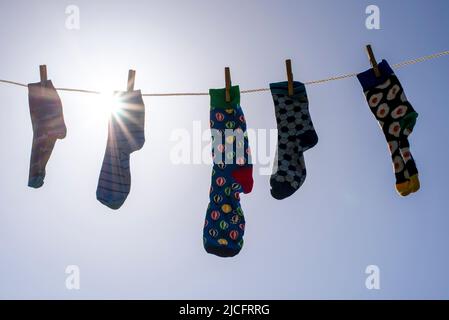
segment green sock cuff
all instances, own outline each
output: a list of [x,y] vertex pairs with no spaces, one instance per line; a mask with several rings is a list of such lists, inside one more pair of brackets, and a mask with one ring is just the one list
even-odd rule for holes
[[231,86],[230,91],[230,102],[226,102],[226,90],[225,88],[221,89],[211,89],[210,88],[209,93],[211,100],[211,107],[214,108],[232,108],[236,106],[240,105],[240,90],[238,85],[236,86]]

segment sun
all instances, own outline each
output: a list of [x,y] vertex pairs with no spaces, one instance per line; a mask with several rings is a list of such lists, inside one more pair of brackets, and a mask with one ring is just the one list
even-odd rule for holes
[[100,97],[101,103],[108,113],[117,114],[120,110],[120,97],[117,93],[108,91],[110,92],[104,92],[100,93]]
[[107,119],[111,116],[115,116],[120,113],[121,107],[121,101],[119,95],[118,95],[112,91],[106,90],[107,91],[102,91],[96,96],[95,107],[92,112],[96,118],[103,119]]
[[122,81],[116,78],[105,68],[100,67],[100,71],[95,76],[91,78],[92,84],[96,94],[90,95],[90,104],[92,107],[89,111],[89,119],[99,124],[107,122],[113,117],[117,119],[124,116],[123,108],[127,108],[124,104],[122,91],[118,90]]

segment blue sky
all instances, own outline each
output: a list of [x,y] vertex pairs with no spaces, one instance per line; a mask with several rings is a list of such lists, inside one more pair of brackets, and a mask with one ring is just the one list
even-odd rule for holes
[[[211,165],[174,165],[170,163],[171,132],[180,129],[192,130],[193,121],[201,121],[203,128],[208,127],[209,97],[147,98],[146,145],[131,156],[132,190],[126,204],[116,213],[96,202],[95,192],[107,135],[107,116],[99,110],[97,97],[74,93],[61,93],[68,134],[66,139],[58,142],[49,163],[44,188],[35,191],[26,186],[32,135],[26,89],[0,84],[1,109],[0,144],[2,152],[0,182],[0,298],[77,298],[310,299],[449,298],[449,241],[447,205],[449,153],[444,142],[449,135],[447,97],[449,58],[442,58],[402,69],[396,72],[420,117],[410,140],[423,185],[419,193],[402,199],[394,191],[394,178],[385,140],[368,108],[356,78],[307,87],[314,124],[321,141],[305,155],[308,172],[306,183],[294,196],[279,202],[270,197],[268,176],[256,174],[254,192],[241,198],[247,222],[244,250],[236,258],[224,260],[205,253],[202,246],[202,226],[208,199]],[[295,80],[305,81],[365,70],[370,66],[363,48],[370,42],[378,59],[384,58],[393,63],[449,49],[449,3],[444,0],[422,1],[317,1],[200,1],[27,1],[0,2],[0,41],[2,45],[0,78],[28,83],[39,81],[39,64],[47,63],[49,76],[56,86],[92,89],[125,89],[128,69],[137,69],[136,87],[146,92],[201,92],[224,85],[223,67],[230,66],[233,82],[243,89],[259,88],[285,79],[285,58],[292,58]],[[270,93],[244,95],[241,101],[250,129],[276,128]],[[79,265],[81,272],[81,290],[71,292],[65,288],[66,265]],[[365,267],[374,264],[381,268],[381,290],[365,289]],[[65,7],[74,4],[80,8],[81,30],[65,29]],[[381,30],[367,30],[365,8],[372,3],[380,6]]]

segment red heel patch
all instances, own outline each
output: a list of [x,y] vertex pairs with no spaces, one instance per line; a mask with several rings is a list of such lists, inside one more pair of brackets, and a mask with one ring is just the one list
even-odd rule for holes
[[243,167],[237,169],[232,172],[232,176],[238,183],[242,185],[243,191],[246,194],[251,192],[253,187],[254,181],[252,175],[253,171],[253,167],[254,166],[251,165]]

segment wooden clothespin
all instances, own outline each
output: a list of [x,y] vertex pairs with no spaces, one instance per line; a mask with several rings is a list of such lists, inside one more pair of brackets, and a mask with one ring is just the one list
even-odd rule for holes
[[372,49],[371,45],[367,45],[366,48],[367,53],[372,67],[373,67],[374,72],[376,77],[381,77],[381,73],[378,66],[377,62]]
[[130,92],[134,91],[135,79],[136,71],[134,70],[129,70],[127,86],[127,91]]
[[231,82],[230,69],[229,67],[225,67],[225,85],[226,83],[225,96],[226,102],[230,102],[231,100],[230,90],[231,88]]
[[42,86],[44,85],[47,80],[47,69],[46,65],[41,65],[39,66],[40,72],[40,81]]
[[288,59],[286,61],[286,67],[288,83],[288,94],[289,96],[293,96],[294,92],[293,79],[292,66],[291,61],[292,60]]

